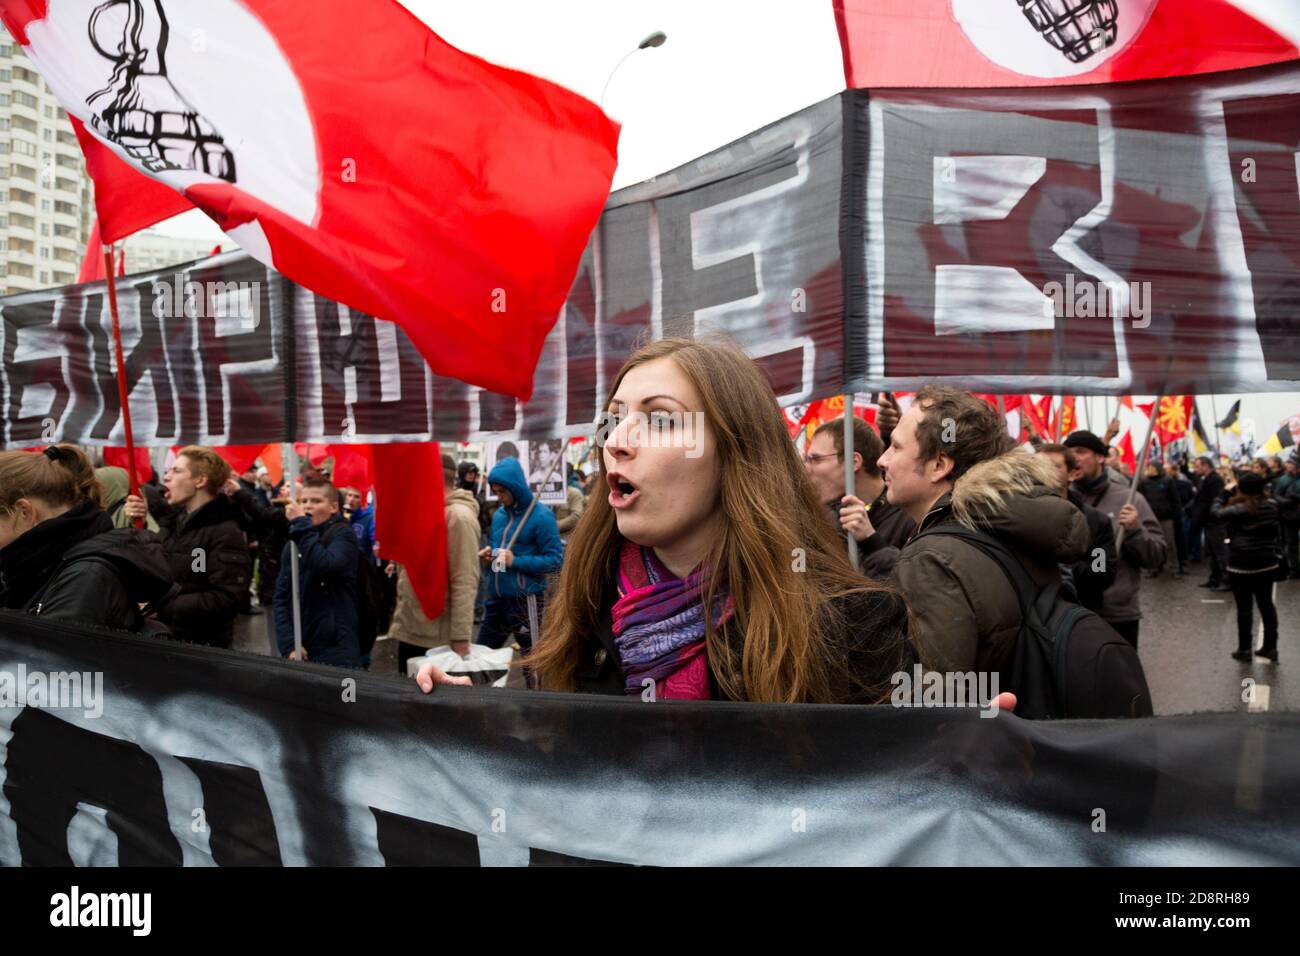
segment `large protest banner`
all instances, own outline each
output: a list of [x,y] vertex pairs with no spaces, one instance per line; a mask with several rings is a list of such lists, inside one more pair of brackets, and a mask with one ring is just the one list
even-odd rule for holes
[[1300,714],[1227,714],[1120,721],[1033,722],[966,709],[682,703],[445,686],[426,698],[409,681],[103,631],[84,630],[0,613],[0,863],[7,865],[378,865],[389,864],[541,865],[598,862],[656,865],[816,864],[1293,865],[1300,862]]
[[[589,434],[614,373],[641,338],[722,331],[761,362],[784,401],[795,402],[838,391],[842,385],[843,317],[840,260],[841,102],[831,98],[657,179],[613,194],[589,243],[566,305],[548,338],[537,367],[533,397],[527,404],[431,373],[401,329],[313,294],[239,252],[182,267],[117,280],[136,444],[250,445],[289,440],[374,442],[551,438]],[[122,444],[104,283],[90,283],[0,299],[5,446],[23,447],[58,439],[89,444]]]
[[856,96],[853,123],[866,127],[870,151],[864,188],[853,204],[865,215],[866,341],[850,378],[902,388],[938,378],[984,391],[1065,391],[1096,394],[1292,391],[1300,377],[1300,191],[1296,174],[1300,143],[1300,66],[1289,64],[1198,77],[1040,90],[874,92]]
[[[589,435],[612,378],[639,340],[666,335],[726,335],[759,360],[784,406],[844,392],[907,387],[937,379],[976,390],[1084,394],[1261,392],[1299,389],[1300,273],[1300,64],[1205,75],[1074,89],[850,91],[803,110],[683,167],[612,196],[589,243],[567,301],[545,343],[528,403],[432,374],[399,328],[321,298],[239,253],[118,281],[137,443],[148,445],[503,440]],[[102,282],[0,298],[4,445],[35,446],[57,439],[93,444],[122,444]]]

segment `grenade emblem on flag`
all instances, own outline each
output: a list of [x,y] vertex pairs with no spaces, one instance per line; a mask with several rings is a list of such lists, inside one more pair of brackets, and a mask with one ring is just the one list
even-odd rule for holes
[[1118,16],[1118,0],[1017,0],[1023,14],[1043,38],[1073,63],[1080,63],[1114,44],[1117,36]]
[[92,11],[88,26],[90,43],[101,56],[115,64],[108,86],[88,97],[86,103],[94,112],[89,125],[106,139],[117,144],[150,171],[183,170],[199,171],[232,183],[236,181],[235,160],[219,132],[186,101],[168,77],[165,59],[170,29],[160,0],[107,0]]

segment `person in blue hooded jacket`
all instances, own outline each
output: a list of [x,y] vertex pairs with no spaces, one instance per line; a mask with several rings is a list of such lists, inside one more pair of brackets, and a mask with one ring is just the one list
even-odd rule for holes
[[[489,565],[485,614],[478,636],[478,643],[494,648],[502,647],[513,638],[525,652],[531,647],[533,636],[539,634],[547,576],[560,570],[563,558],[563,546],[554,515],[548,507],[534,505],[534,498],[518,459],[507,457],[498,462],[488,475],[489,483],[500,504],[493,516],[488,546],[479,551],[480,559]],[[521,525],[513,546],[507,547]]]

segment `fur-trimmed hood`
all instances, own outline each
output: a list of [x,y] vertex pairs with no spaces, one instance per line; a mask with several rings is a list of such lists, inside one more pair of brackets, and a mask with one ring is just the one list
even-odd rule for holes
[[956,482],[952,494],[952,514],[954,519],[967,527],[993,534],[1019,550],[1061,562],[1073,562],[1087,555],[1089,540],[1086,525],[1078,511],[1060,492],[1060,477],[1054,462],[1044,455],[1014,450],[973,467]]

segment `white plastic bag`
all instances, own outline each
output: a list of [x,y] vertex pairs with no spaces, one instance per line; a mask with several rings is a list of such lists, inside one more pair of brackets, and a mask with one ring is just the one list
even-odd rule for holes
[[429,649],[424,656],[409,659],[407,663],[407,676],[414,678],[422,664],[432,663],[449,675],[469,676],[475,686],[505,687],[514,651],[511,647],[493,649],[483,645],[471,644],[468,657],[462,657],[446,645]]

